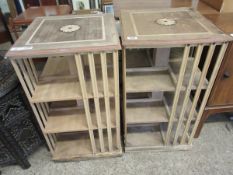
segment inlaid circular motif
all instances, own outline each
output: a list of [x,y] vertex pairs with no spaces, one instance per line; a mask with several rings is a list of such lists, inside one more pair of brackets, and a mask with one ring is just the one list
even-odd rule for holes
[[156,22],[160,25],[170,26],[171,25],[175,25],[176,23],[177,22],[173,19],[165,18],[161,18],[163,19],[158,19]]
[[68,25],[61,27],[60,30],[61,31],[65,33],[68,33],[76,31],[80,29],[80,26],[76,25]]

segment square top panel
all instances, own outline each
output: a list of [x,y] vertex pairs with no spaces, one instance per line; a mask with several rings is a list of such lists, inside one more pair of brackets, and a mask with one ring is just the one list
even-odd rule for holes
[[122,36],[123,46],[130,48],[139,47],[153,47],[178,45],[189,44],[209,43],[230,41],[232,38],[221,31],[209,21],[201,15],[198,12],[188,8],[170,8],[172,9],[140,10],[123,10],[121,15],[122,25]]
[[112,50],[116,50],[120,49],[119,37],[115,28],[114,17],[110,14],[103,14],[99,15],[84,15],[80,16],[74,15],[66,16],[46,17],[36,18],[33,22],[23,34],[16,42],[7,54],[7,57],[13,57],[17,58],[22,57],[38,57],[54,55],[61,55],[74,54],[80,52],[94,52]]

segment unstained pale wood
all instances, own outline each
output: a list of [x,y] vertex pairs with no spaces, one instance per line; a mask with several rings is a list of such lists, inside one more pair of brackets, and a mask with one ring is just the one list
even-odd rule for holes
[[180,93],[182,88],[182,84],[185,74],[185,70],[187,65],[189,53],[190,53],[190,46],[186,46],[184,51],[182,63],[179,74],[179,77],[177,82],[176,89],[174,97],[172,106],[171,113],[169,120],[168,127],[166,135],[165,144],[168,145],[170,144],[170,138],[173,125],[173,121],[175,117],[177,108],[177,106],[179,99]]
[[[183,150],[190,148],[195,131],[207,100],[212,87],[212,81],[216,76],[221,59],[224,50],[221,50],[220,55],[217,59],[213,53],[219,54],[219,47],[223,47],[231,39],[210,23],[196,12],[189,9],[181,8],[177,9],[122,10],[121,22],[123,26],[122,31],[122,37],[124,49],[123,54],[122,68],[123,72],[123,99],[124,131],[125,151],[133,151],[147,149],[170,150]],[[174,25],[168,26],[158,26],[157,22],[164,18],[170,20],[174,19]],[[157,55],[151,60],[155,49],[167,50],[168,51]],[[215,69],[207,75],[210,63],[212,64],[217,60]],[[200,59],[206,60],[205,66],[200,65]],[[146,129],[150,126],[155,126],[156,130]],[[167,127],[157,127],[163,125]],[[158,105],[150,105],[154,103]],[[208,53],[208,46],[210,48]]]
[[92,128],[93,128],[92,120],[91,119],[90,108],[88,102],[87,95],[86,86],[83,68],[81,57],[78,53],[76,56],[75,54],[75,60],[78,72],[80,84],[81,87],[83,100],[87,123],[88,125],[88,129],[91,143],[93,155],[94,154],[96,153],[96,145],[94,136]]
[[111,115],[110,110],[109,94],[108,92],[109,88],[108,81],[107,64],[106,59],[106,53],[101,53],[101,62],[102,74],[104,90],[104,97],[105,105],[106,115],[107,127],[108,143],[109,151],[112,151],[113,149],[113,148],[112,141],[113,143],[112,135],[111,124],[109,116]]
[[126,92],[141,92],[160,91],[173,91],[175,90],[175,86],[173,83],[168,71],[159,71],[161,72],[149,73],[139,74],[135,74],[127,75],[126,78]]
[[186,135],[190,127],[190,123],[191,123],[193,117],[194,111],[196,108],[197,103],[200,95],[203,84],[205,80],[206,75],[211,61],[211,59],[214,53],[214,50],[216,46],[217,45],[214,44],[210,45],[207,56],[204,66],[203,71],[201,75],[197,89],[196,93],[195,91],[195,95],[193,101],[193,102],[188,119],[185,125],[185,128],[182,135],[181,142],[179,143],[183,144],[185,143]]
[[188,85],[185,92],[185,97],[183,102],[181,112],[180,110],[180,115],[178,120],[178,124],[177,125],[173,142],[173,144],[176,144],[177,142],[178,137],[180,132],[180,128],[183,123],[184,117],[187,110],[188,104],[190,99],[190,95],[192,88],[193,81],[195,81],[196,74],[199,73],[198,70],[198,65],[200,61],[202,52],[203,50],[203,45],[199,45],[197,49],[192,69],[190,78],[188,84]]
[[[32,101],[35,102],[47,102],[51,101],[70,100],[81,99],[82,97],[81,89],[80,87],[80,83],[78,82],[63,82],[59,83],[49,83],[37,85],[33,95],[32,97]],[[86,82],[87,86],[86,85],[87,96],[84,98],[91,98],[95,97],[92,90],[92,86],[90,81],[88,81]],[[97,82],[100,91],[99,92],[99,97],[103,97],[104,95],[103,91],[104,91],[103,87],[103,83],[101,80]],[[109,90],[112,92],[109,92],[109,96],[114,96],[114,87],[112,86],[110,86]],[[112,78],[108,81],[113,82]]]
[[167,112],[162,102],[153,103],[149,103],[149,104],[144,102],[144,104],[132,105],[128,105],[126,113],[126,116],[127,124],[143,124],[164,122],[168,122],[168,117]]
[[[162,9],[138,10],[122,10],[121,16],[122,30],[122,40],[124,47],[129,48],[146,48],[165,47],[175,45],[196,44],[200,43],[221,42],[229,41],[232,39],[230,37],[222,32],[206,19],[197,12],[188,8],[174,8],[166,9]],[[174,20],[175,18],[175,24],[171,26],[167,26],[158,24],[157,21],[159,19],[165,19],[163,18]]]
[[[104,152],[105,151],[104,146],[103,133],[102,128],[104,128],[100,125],[102,125],[102,121],[101,116],[99,100],[98,98],[94,98],[95,108],[97,120],[98,127],[98,131],[100,139],[99,140],[100,142],[101,152]],[[99,96],[98,91],[98,89],[96,77],[95,66],[93,54],[88,54],[88,60],[90,68],[91,77],[93,90],[94,96]]]
[[[45,132],[48,133],[58,133],[67,132],[84,131],[88,131],[88,127],[86,119],[85,112],[84,111],[76,110],[72,110],[70,111],[64,112],[60,112],[57,114],[56,112],[49,114],[48,119],[45,125]],[[105,115],[106,115],[105,112],[101,112],[101,116],[98,117],[101,118],[102,118],[102,122],[98,124],[97,125],[96,115],[98,114],[92,113],[91,115],[92,120],[93,118],[92,128],[90,129],[97,129],[101,128],[101,129],[107,128],[106,120]],[[115,110],[112,110],[112,120],[111,118],[112,124],[111,123],[112,128],[115,128],[116,127],[116,123],[114,122]],[[102,130],[100,131],[103,132]]]
[[[103,157],[112,156],[118,156],[122,154],[121,150],[117,150],[116,148],[116,144],[117,143],[113,142],[114,146],[114,151],[110,152],[108,152],[100,153],[100,148],[98,144],[97,147],[97,151],[95,155],[92,154],[92,149],[90,141],[90,139],[84,135],[83,137],[82,135],[77,138],[78,139],[72,140],[58,140],[53,156],[53,160],[68,160],[83,159]],[[106,143],[107,141],[107,137],[105,133],[104,140]],[[96,138],[97,143],[99,143],[98,138]],[[107,150],[107,148],[104,149]]]

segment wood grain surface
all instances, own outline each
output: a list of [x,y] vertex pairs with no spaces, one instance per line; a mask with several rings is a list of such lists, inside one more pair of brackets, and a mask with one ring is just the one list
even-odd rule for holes
[[[232,40],[232,38],[225,34],[209,21],[196,11],[188,8],[172,8],[168,9],[161,9],[139,10],[123,10],[121,15],[122,31],[122,42],[124,47],[129,48],[152,48],[157,46],[162,47],[162,46],[166,47],[175,45],[194,44],[202,43],[223,42]],[[159,25],[157,22],[158,19],[165,19],[174,20],[176,24],[168,26],[164,25]]]
[[[63,16],[43,17],[35,19],[33,22],[16,42],[7,54],[7,57],[16,58],[28,57],[27,58],[50,56],[57,56],[72,55],[76,53],[107,51],[117,50],[121,49],[118,34],[115,27],[115,22],[112,14],[102,14],[98,15],[75,15]],[[60,27],[67,24],[77,24],[80,26],[80,30],[78,30],[72,33],[63,33],[60,31]]]

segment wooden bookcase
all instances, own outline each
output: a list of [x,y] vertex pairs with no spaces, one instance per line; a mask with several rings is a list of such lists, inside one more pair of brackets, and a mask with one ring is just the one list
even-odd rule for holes
[[121,14],[123,54],[123,103],[124,125],[124,133],[125,151],[132,151],[144,149],[187,149],[191,146],[195,132],[204,109],[220,65],[228,44],[231,38],[223,33],[211,23],[197,12],[187,8],[173,8],[175,9],[149,10],[123,10]]
[[[83,15],[81,16],[71,16],[49,17],[37,18],[29,27],[10,50],[7,55],[10,59],[27,96],[38,122],[42,130],[54,160],[62,160],[83,159],[100,157],[121,155],[122,152],[120,134],[120,120],[118,54],[120,48],[119,39],[114,26],[114,19],[112,15]],[[71,24],[77,26],[75,31],[66,33],[61,31],[61,27]],[[41,58],[45,58],[45,62],[41,62]]]

